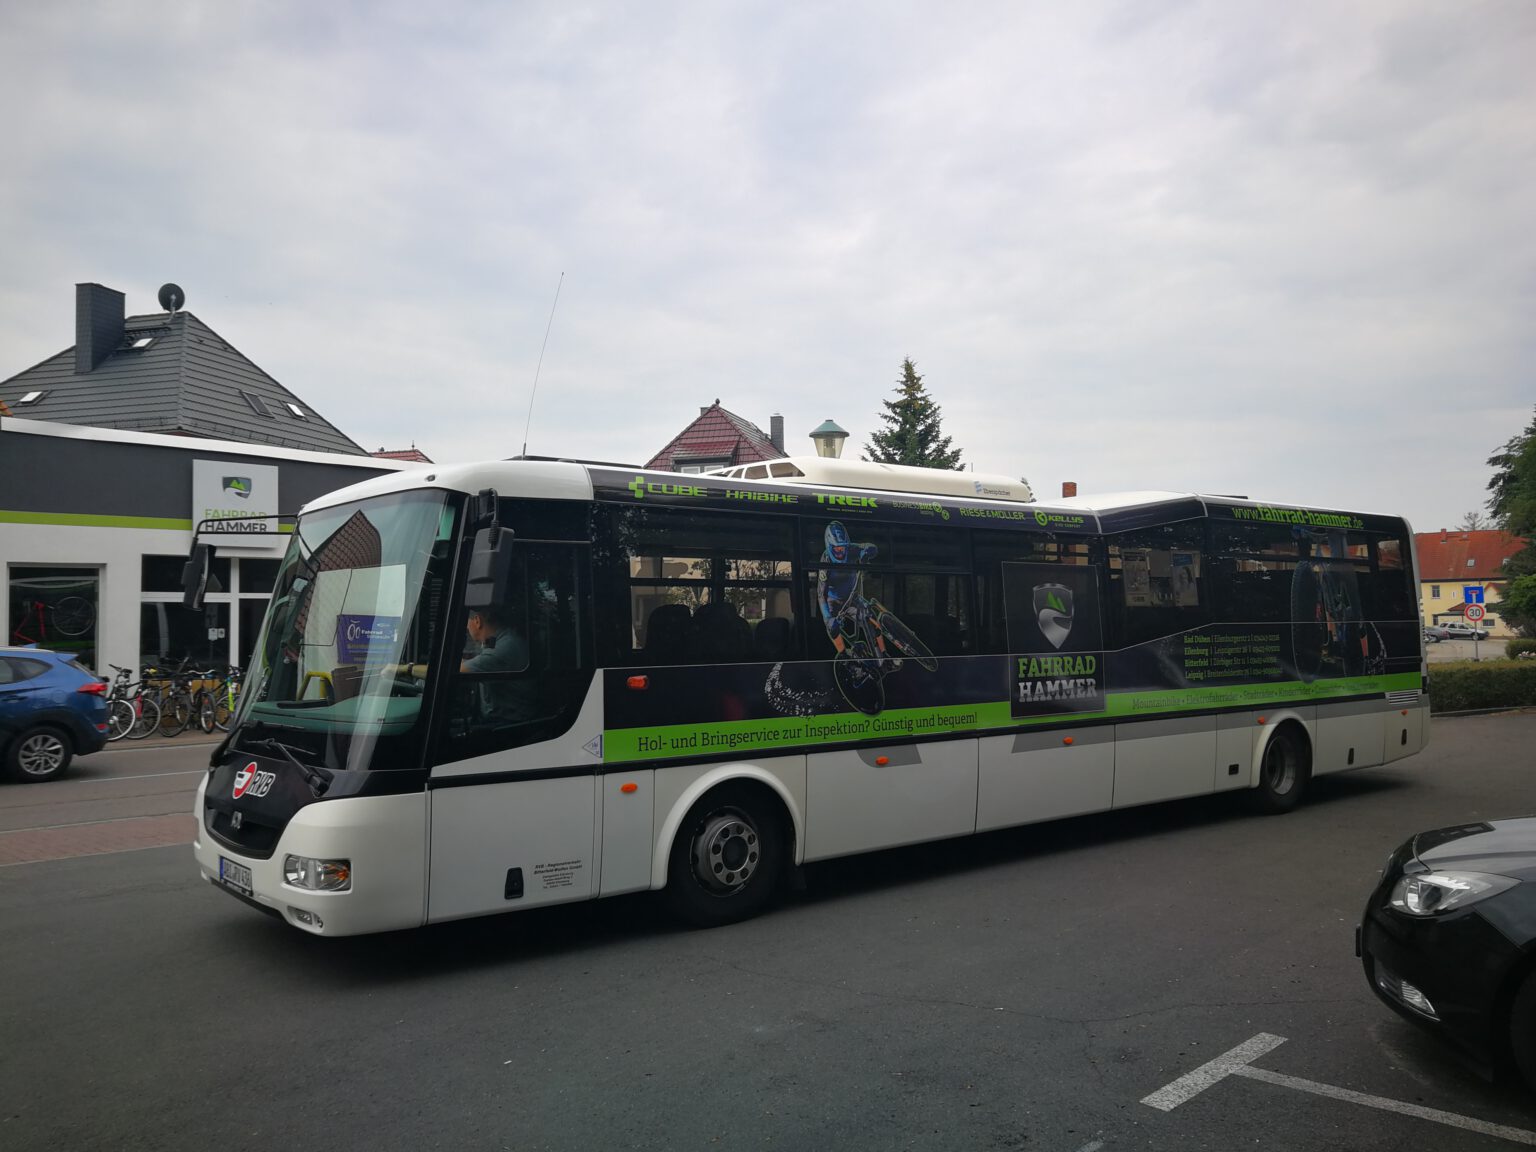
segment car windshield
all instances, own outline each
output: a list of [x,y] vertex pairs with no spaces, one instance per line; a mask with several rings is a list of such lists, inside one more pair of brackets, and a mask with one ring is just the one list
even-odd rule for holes
[[399,664],[428,663],[434,654],[452,561],[452,543],[458,500],[438,490],[419,490],[326,508],[301,516],[283,561],[247,674],[237,722],[238,736],[245,742],[272,738],[320,763],[343,770],[416,767],[419,763],[422,682],[395,673]]

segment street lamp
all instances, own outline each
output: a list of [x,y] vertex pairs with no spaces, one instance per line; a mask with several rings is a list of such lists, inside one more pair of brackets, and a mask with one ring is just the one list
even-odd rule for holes
[[825,458],[839,458],[845,441],[849,434],[829,418],[809,434],[815,444],[818,456]]

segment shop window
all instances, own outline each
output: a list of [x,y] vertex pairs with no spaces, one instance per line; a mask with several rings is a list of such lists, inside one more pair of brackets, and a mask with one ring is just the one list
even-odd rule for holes
[[[183,590],[182,579],[186,556],[144,555],[141,565],[141,591],[181,594]],[[231,585],[230,558],[215,554],[210,560],[210,573],[213,581],[208,588],[210,592],[229,592]]]
[[69,654],[92,670],[96,670],[99,621],[99,570],[91,568],[31,567],[12,566],[8,574],[8,620],[9,642],[16,645],[36,644],[40,647]]
[[280,561],[275,559],[242,558],[239,565],[240,591],[242,595],[253,594],[270,595],[274,588]]
[[231,604],[209,600],[200,611],[192,611],[177,603],[146,602],[141,604],[140,634],[141,664],[175,668],[185,665],[188,669],[221,671],[230,664],[229,636]]

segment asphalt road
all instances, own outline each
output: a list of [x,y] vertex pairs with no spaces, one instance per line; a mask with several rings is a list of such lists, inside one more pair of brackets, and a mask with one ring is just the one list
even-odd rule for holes
[[[1313,803],[1284,818],[1247,817],[1231,797],[1159,806],[822,865],[769,915],[733,928],[697,933],[665,926],[650,900],[626,898],[372,938],[320,941],[284,927],[201,883],[184,845],[0,866],[0,1147],[7,1149],[577,1149],[1234,1149],[1492,1149],[1516,1146],[1501,1137],[1234,1075],[1165,1113],[1142,1099],[1262,1032],[1286,1039],[1253,1063],[1271,1072],[1536,1133],[1536,1101],[1508,1085],[1485,1085],[1370,995],[1353,952],[1353,925],[1388,850],[1414,829],[1530,810],[1536,714],[1435,721],[1431,750],[1411,761],[1318,782]],[[196,782],[196,760],[207,751],[184,747],[83,759],[76,783],[0,787],[0,842],[57,824],[163,819]]]

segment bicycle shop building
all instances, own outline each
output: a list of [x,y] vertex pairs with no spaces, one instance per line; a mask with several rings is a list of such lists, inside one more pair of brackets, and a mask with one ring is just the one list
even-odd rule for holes
[[[279,520],[250,517],[295,512],[303,503],[341,487],[412,464],[374,457],[188,310],[180,287],[168,284],[160,292],[161,312],[126,316],[124,294],[98,284],[76,284],[74,345],[0,382],[0,576],[5,580],[1,644],[36,644],[71,653],[96,672],[165,660],[214,667],[244,661],[253,644],[287,536]],[[247,518],[215,534],[217,587],[200,613],[181,608],[180,576],[196,522],[221,515]]]
[[[211,667],[244,663],[255,638],[288,534],[279,520],[250,518],[292,512],[308,500],[341,487],[406,465],[372,458],[0,417],[0,555],[4,560],[7,597],[7,641],[73,652],[81,662],[104,675],[111,664],[135,668],[146,662],[186,660]],[[181,572],[196,524],[207,517],[233,517],[202,537],[217,544],[213,570],[218,588],[196,614],[181,607]]]

